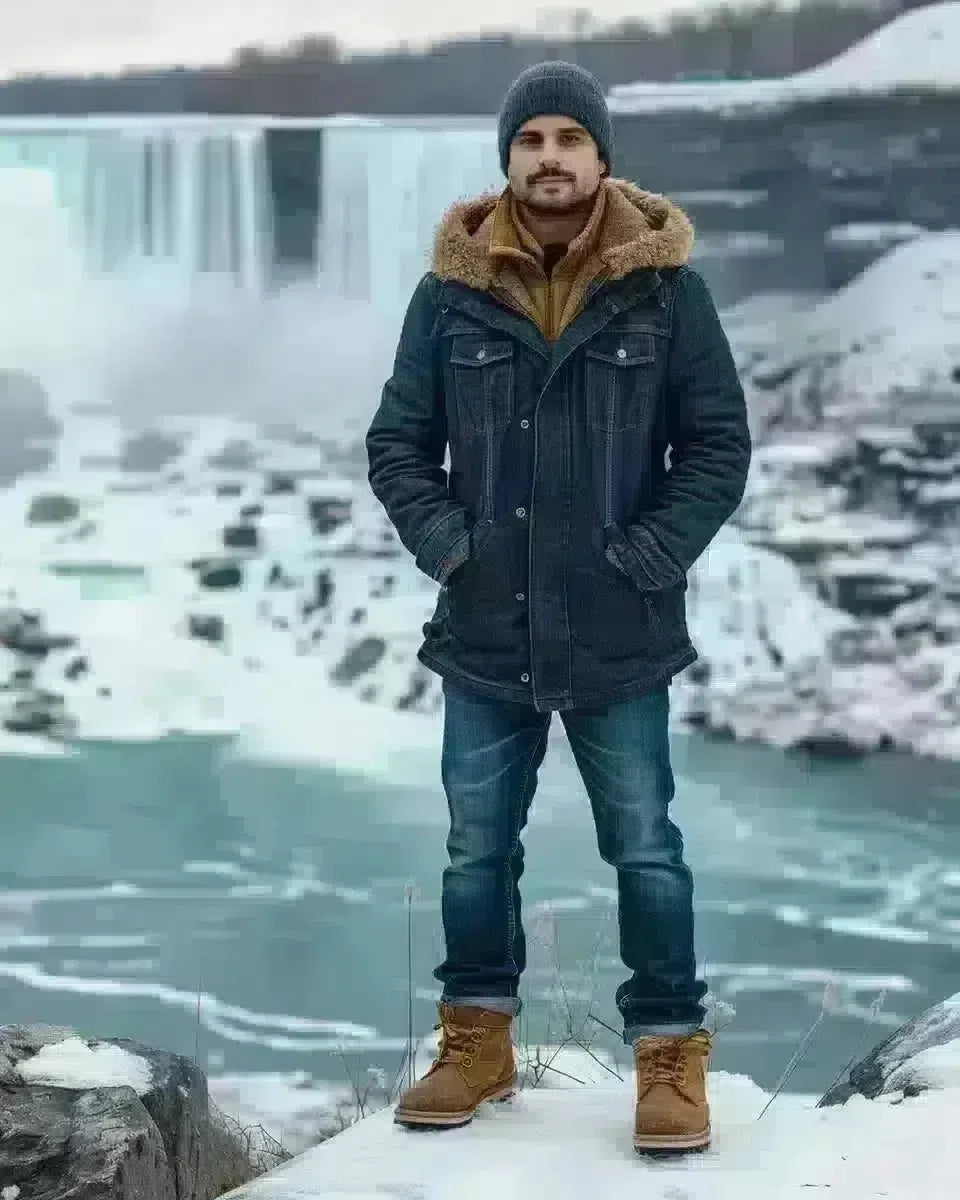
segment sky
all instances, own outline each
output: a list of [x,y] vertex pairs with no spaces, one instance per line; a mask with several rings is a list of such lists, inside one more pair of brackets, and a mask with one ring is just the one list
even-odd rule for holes
[[[95,0],[0,0],[0,75],[9,76],[17,73],[108,70],[132,66],[206,63],[223,61],[238,47],[251,44],[281,45],[307,33],[332,33],[348,48],[364,49],[377,48],[407,40],[415,44],[450,35],[483,32],[467,4],[443,0]],[[475,8],[482,12],[482,25],[485,30],[534,29],[539,14],[554,8],[540,0],[485,0]],[[705,7],[705,0],[592,0],[587,6],[601,22],[630,16],[660,17],[672,10]]]

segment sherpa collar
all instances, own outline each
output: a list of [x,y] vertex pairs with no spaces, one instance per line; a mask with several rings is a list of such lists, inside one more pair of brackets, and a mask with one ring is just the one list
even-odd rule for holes
[[[682,209],[664,196],[644,191],[626,180],[609,179],[602,184],[607,190],[606,212],[596,251],[603,264],[605,276],[612,280],[621,279],[637,269],[679,267],[688,261],[694,238],[693,225]],[[487,291],[498,276],[498,263],[489,251],[494,212],[503,192],[489,191],[472,200],[455,203],[443,217],[435,236],[431,269],[440,279],[457,281],[475,289]]]

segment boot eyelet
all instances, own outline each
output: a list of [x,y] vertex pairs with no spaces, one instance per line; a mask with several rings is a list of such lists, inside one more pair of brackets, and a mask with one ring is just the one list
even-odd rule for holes
[[467,1054],[462,1057],[461,1061],[464,1066],[468,1067],[472,1066],[474,1061],[473,1056]]

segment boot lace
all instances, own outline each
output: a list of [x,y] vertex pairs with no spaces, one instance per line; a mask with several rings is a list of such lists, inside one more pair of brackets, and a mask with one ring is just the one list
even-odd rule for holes
[[481,1026],[461,1026],[448,1021],[440,1021],[433,1028],[442,1031],[437,1055],[430,1069],[431,1073],[440,1067],[449,1064],[461,1064],[466,1067],[472,1066],[476,1055],[487,1031]]
[[688,1071],[692,1056],[690,1051],[705,1053],[708,1045],[701,1036],[695,1034],[688,1038],[651,1038],[636,1047],[636,1071],[638,1084],[643,1087],[659,1084],[664,1084],[677,1088],[683,1088],[687,1081]]

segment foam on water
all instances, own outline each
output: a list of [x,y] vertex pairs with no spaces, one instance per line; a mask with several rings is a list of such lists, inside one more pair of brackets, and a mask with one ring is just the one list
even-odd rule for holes
[[199,1009],[201,1025],[230,1041],[306,1053],[324,1050],[401,1050],[405,1044],[402,1040],[379,1038],[375,1029],[347,1021],[332,1021],[300,1017],[279,1013],[260,1013],[224,1002],[211,993],[181,990],[158,981],[101,978],[49,972],[34,962],[0,960],[0,976],[35,990],[92,996],[115,1000],[119,998],[154,1002],[193,1013]]

